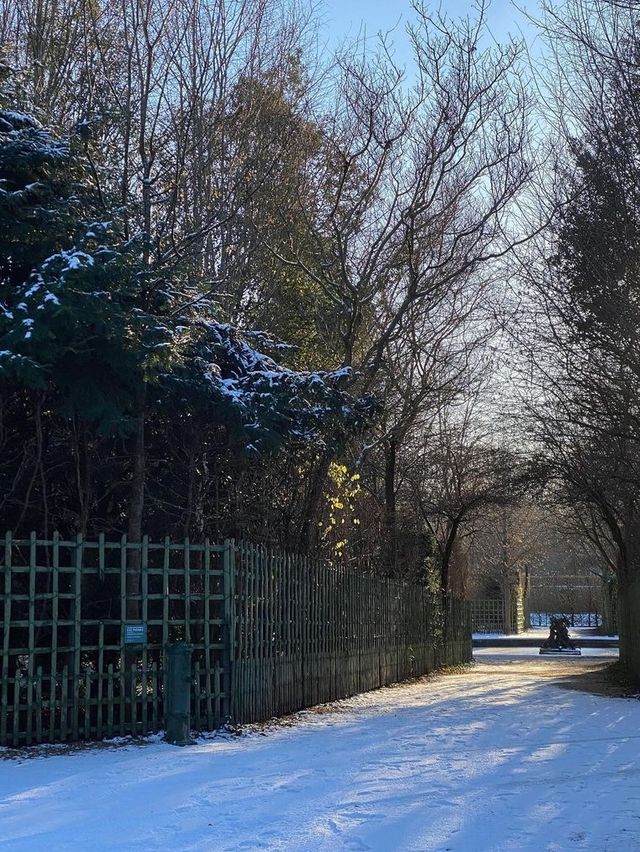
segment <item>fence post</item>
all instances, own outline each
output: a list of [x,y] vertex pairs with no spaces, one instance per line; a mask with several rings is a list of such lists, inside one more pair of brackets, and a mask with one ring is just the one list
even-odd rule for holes
[[232,538],[224,541],[223,564],[224,632],[223,666],[225,675],[224,682],[224,697],[222,705],[222,714],[225,722],[231,721],[235,713],[236,681],[234,664],[236,628],[235,619],[235,542]]
[[194,646],[184,642],[180,642],[168,646],[165,650],[166,654],[165,696],[165,740],[171,744],[184,745],[191,743],[191,654]]
[[2,681],[0,703],[0,745],[5,746],[8,742],[7,737],[9,709],[9,678],[10,670],[9,666],[10,630],[12,615],[12,532],[7,530],[5,537],[4,558],[4,592],[5,598],[4,607],[2,670]]

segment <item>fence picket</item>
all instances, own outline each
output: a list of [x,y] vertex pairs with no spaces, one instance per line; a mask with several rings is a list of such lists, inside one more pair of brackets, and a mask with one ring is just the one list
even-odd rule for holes
[[154,661],[151,668],[151,685],[152,707],[152,729],[154,732],[158,730],[160,723],[159,710],[158,706],[159,694],[158,663]]
[[[59,595],[59,577],[60,559],[59,548],[60,536],[56,530],[53,534],[52,549],[52,570],[51,585],[52,589],[51,610],[51,649],[50,662],[51,684],[54,694],[54,708],[51,713],[49,731],[49,737],[51,741],[55,741],[55,725],[58,714],[55,704],[55,695],[57,683],[58,653]],[[60,708],[62,701],[62,696],[60,700]]]
[[75,563],[73,577],[73,650],[72,654],[73,666],[72,692],[73,696],[72,713],[72,740],[77,740],[79,736],[80,675],[81,653],[81,618],[82,600],[81,596],[83,543],[82,535],[78,534],[76,538]]
[[99,739],[103,736],[103,690],[104,668],[104,623],[100,622],[98,629],[98,660],[96,672],[96,700],[97,704],[96,709],[96,738]]
[[28,746],[32,743],[33,717],[33,693],[35,650],[35,619],[37,558],[36,535],[34,531],[30,535],[29,562],[29,589],[28,612],[28,652],[26,698],[26,727],[27,731],[26,742]]
[[[142,596],[141,607],[142,622],[147,625],[149,618],[149,538],[146,534],[142,536],[141,569],[141,592]],[[140,700],[140,732],[145,735],[148,731],[148,699],[147,680],[149,660],[148,655],[148,642],[142,645],[141,659],[140,682],[141,695]]]
[[201,730],[202,726],[201,709],[201,694],[202,690],[201,685],[200,662],[196,659],[194,663],[193,672],[193,679],[195,686],[195,700],[193,710],[193,722],[197,730]]
[[36,727],[35,738],[37,743],[42,743],[43,723],[43,688],[42,690],[43,674],[42,667],[38,665],[36,672],[36,679],[35,690],[36,694],[35,719],[35,729]]
[[184,589],[184,639],[187,643],[191,641],[191,584],[190,561],[190,552],[189,539],[185,538],[183,546],[183,569],[184,573],[183,577]]
[[7,743],[9,707],[9,655],[11,632],[12,600],[11,594],[12,584],[12,531],[7,531],[5,536],[4,559],[4,603],[2,671],[2,680],[0,702],[0,745]]
[[114,726],[114,668],[112,663],[109,663],[107,671],[107,737],[113,737],[115,729]]
[[90,670],[88,668],[85,670],[84,681],[84,739],[88,740],[91,739],[92,730],[91,719],[91,712],[92,702],[91,697],[92,687]]
[[60,739],[63,743],[68,739],[68,687],[69,683],[68,666],[65,664],[62,670],[61,685],[60,716]]

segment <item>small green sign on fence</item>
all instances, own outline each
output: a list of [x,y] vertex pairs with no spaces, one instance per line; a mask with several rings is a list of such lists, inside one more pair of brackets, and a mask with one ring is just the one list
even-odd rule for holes
[[124,644],[132,644],[139,645],[147,643],[147,623],[124,623]]

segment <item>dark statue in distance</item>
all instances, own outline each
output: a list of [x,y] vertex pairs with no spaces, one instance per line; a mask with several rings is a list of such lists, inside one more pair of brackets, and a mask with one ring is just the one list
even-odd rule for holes
[[562,617],[551,618],[549,636],[540,647],[539,654],[568,655],[581,655],[581,652],[570,639],[568,632],[568,622],[566,618]]

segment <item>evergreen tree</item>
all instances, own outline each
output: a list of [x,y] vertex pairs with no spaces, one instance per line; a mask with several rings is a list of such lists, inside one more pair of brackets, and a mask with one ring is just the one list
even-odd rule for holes
[[550,267],[553,273],[547,298],[558,325],[554,340],[561,345],[557,353],[555,403],[547,413],[544,437],[553,470],[563,478],[569,501],[598,512],[617,552],[618,606],[622,661],[640,678],[640,413],[637,402],[640,394],[640,147],[636,128],[628,120],[640,101],[639,85],[628,86],[614,71],[605,83],[608,94],[606,106],[599,104],[587,119],[584,137],[572,143],[573,172],[558,229],[558,249]]
[[127,449],[120,475],[128,482],[129,495],[124,510],[129,519],[128,534],[136,541],[142,530],[148,456],[144,429],[154,417],[196,419],[204,430],[225,432],[238,453],[258,454],[278,450],[285,443],[322,448],[361,428],[373,409],[369,401],[358,402],[341,389],[349,371],[306,373],[285,368],[260,349],[274,347],[266,335],[238,329],[219,321],[219,307],[187,266],[147,263],[143,236],[127,241],[118,228],[118,217],[92,223],[89,217],[97,212],[78,154],[29,116],[6,111],[0,117],[8,126],[0,141],[0,163],[4,164],[0,216],[4,225],[3,310],[0,320],[0,385],[5,396],[17,395],[24,401],[15,409],[26,433],[32,418],[39,441],[34,463],[44,492],[47,484],[43,458],[44,434],[79,423],[86,442],[104,436],[124,436]]

